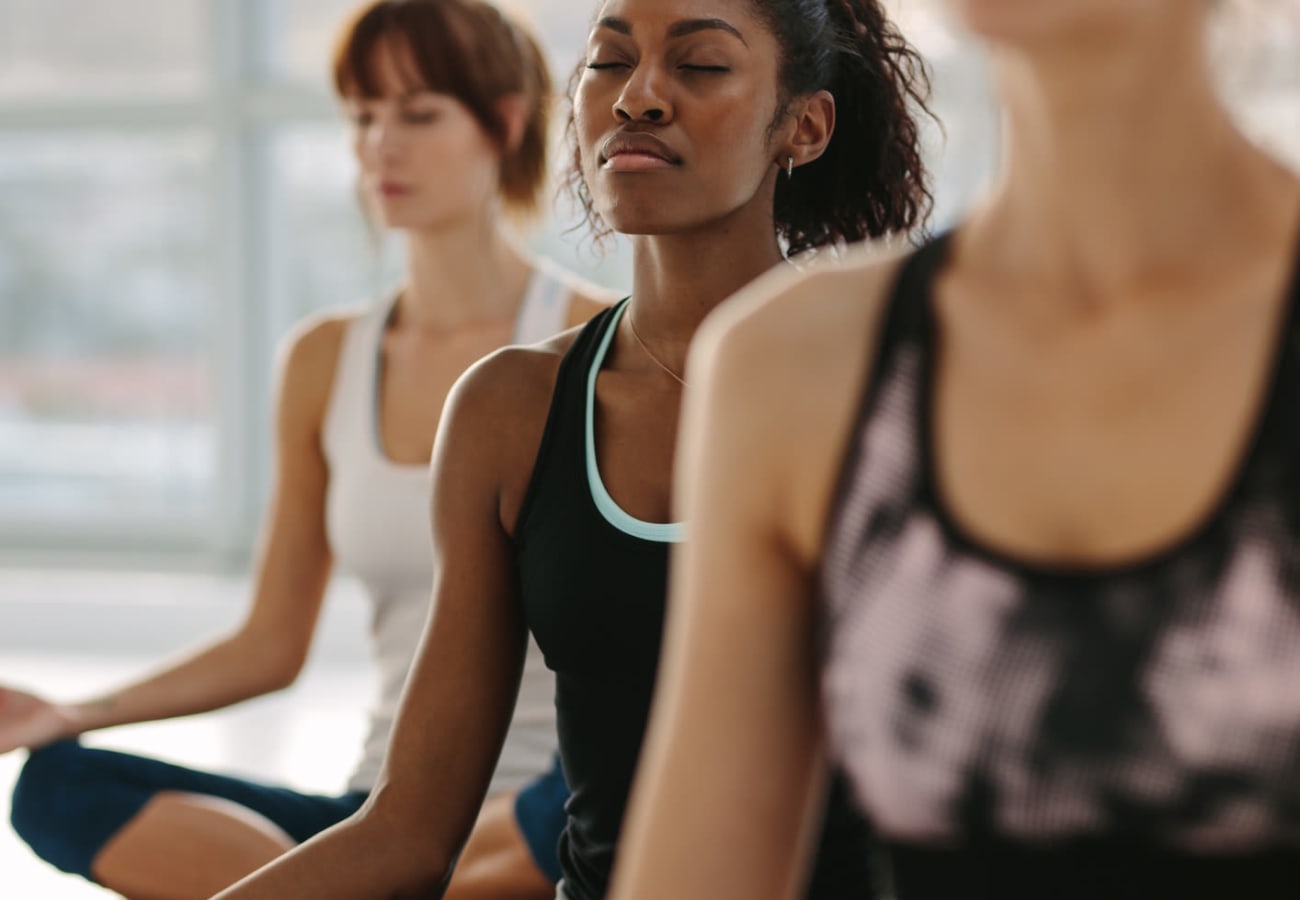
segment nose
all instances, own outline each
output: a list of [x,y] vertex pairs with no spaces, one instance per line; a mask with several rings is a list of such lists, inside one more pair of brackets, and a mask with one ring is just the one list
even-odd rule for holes
[[640,121],[663,123],[671,118],[672,108],[668,93],[668,86],[658,67],[643,63],[631,72],[614,106],[613,112],[616,118],[623,122]]
[[360,138],[364,154],[376,162],[391,161],[400,154],[402,141],[399,124],[384,116],[376,115],[372,121],[364,128]]
[[401,143],[399,129],[391,122],[380,122],[376,127],[373,134],[374,149],[378,157],[382,159],[389,159],[395,156],[399,151]]

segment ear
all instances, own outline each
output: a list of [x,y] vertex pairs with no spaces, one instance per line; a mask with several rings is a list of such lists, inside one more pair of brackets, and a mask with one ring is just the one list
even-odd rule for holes
[[497,114],[504,127],[503,155],[509,155],[517,151],[523,140],[530,118],[530,107],[527,97],[520,93],[512,93],[504,96],[497,100],[496,105]]
[[792,102],[788,120],[789,135],[785,149],[777,163],[784,170],[789,157],[793,157],[796,168],[811,163],[823,155],[833,135],[836,121],[836,110],[834,98],[827,90],[821,90],[797,99]]

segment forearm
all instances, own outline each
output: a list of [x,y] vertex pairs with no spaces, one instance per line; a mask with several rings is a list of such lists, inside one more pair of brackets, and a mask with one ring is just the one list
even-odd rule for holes
[[438,855],[422,829],[415,823],[385,818],[370,806],[353,817],[322,833],[219,894],[214,900],[355,900],[359,898],[393,898],[397,900],[441,897],[454,857]]
[[143,678],[114,690],[65,707],[69,724],[69,735],[119,725],[191,715],[225,707],[285,686],[297,667],[289,666],[272,647],[245,632],[238,632],[191,653]]

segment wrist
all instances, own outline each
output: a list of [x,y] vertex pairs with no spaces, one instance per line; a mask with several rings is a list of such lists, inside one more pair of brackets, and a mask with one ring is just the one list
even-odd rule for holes
[[55,709],[60,726],[60,738],[72,738],[81,734],[110,724],[110,715],[116,703],[115,698],[107,697],[79,703],[57,705]]

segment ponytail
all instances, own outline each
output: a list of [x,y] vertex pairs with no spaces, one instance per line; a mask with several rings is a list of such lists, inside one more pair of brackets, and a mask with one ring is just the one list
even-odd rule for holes
[[542,188],[548,176],[548,146],[552,105],[554,100],[553,87],[548,62],[536,38],[530,30],[502,15],[501,21],[509,27],[518,52],[519,68],[519,90],[526,101],[528,112],[524,130],[516,147],[503,155],[500,178],[502,194],[508,207],[526,216],[537,212]]
[[795,170],[792,177],[778,179],[775,202],[776,225],[792,256],[811,249],[889,235],[921,232],[934,202],[921,154],[918,114],[928,114],[929,76],[923,59],[887,17],[879,0],[752,0],[760,15],[769,23],[783,50],[780,81],[784,95],[781,116],[796,97],[827,89],[836,101],[836,126],[831,141],[820,158]]

